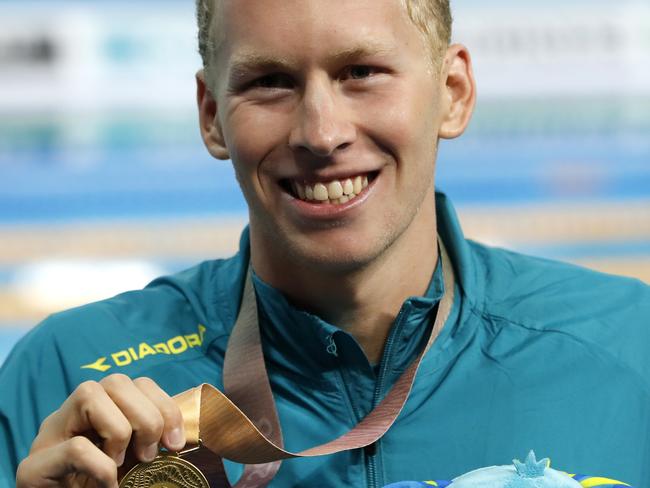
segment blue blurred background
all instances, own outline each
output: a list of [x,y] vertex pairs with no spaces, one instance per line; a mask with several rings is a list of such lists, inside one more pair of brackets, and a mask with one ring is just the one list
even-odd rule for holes
[[[232,254],[247,213],[229,164],[210,159],[200,142],[194,100],[194,73],[201,63],[196,49],[193,4],[190,0],[134,1],[56,1],[0,0],[0,364],[19,336],[51,312],[142,286],[158,274],[177,271],[200,260]],[[456,0],[454,6],[455,40],[467,44],[473,56],[480,94],[476,114],[468,133],[459,140],[443,142],[438,163],[438,186],[454,199],[468,236],[490,243],[650,281],[650,6],[646,0],[491,0]]]

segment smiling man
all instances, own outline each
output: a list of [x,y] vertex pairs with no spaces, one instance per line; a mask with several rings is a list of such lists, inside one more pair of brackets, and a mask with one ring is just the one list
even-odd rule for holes
[[[282,291],[292,302],[353,333],[373,363],[379,361],[387,333],[404,299],[426,293],[437,258],[434,169],[438,137],[454,137],[464,130],[473,107],[475,93],[468,53],[462,46],[452,46],[443,58],[432,51],[447,39],[426,37],[413,23],[401,2],[346,2],[332,6],[323,2],[277,2],[250,7],[239,2],[224,2],[213,28],[222,41],[204,50],[205,71],[198,76],[201,129],[207,148],[216,158],[231,158],[250,211],[250,242],[253,270],[267,283]],[[448,11],[435,11],[444,19]]]
[[[448,2],[441,0],[199,0],[199,44],[205,67],[197,75],[200,129],[207,149],[216,159],[231,159],[249,208],[250,224],[242,236],[239,254],[230,259],[207,262],[177,275],[156,280],[146,288],[50,317],[19,344],[0,373],[1,448],[10,454],[1,461],[12,478],[19,461],[18,486],[116,485],[118,466],[154,459],[160,446],[180,451],[187,438],[180,410],[169,396],[206,382],[223,389],[224,356],[239,309],[250,263],[265,360],[286,448],[298,452],[345,434],[372,411],[430,341],[404,409],[385,436],[365,449],[352,449],[321,457],[284,461],[271,486],[380,486],[405,479],[452,478],[472,468],[501,463],[532,448],[552,456],[555,465],[614,476],[642,486],[649,478],[650,360],[645,348],[649,342],[650,292],[642,283],[490,248],[465,240],[447,198],[433,189],[438,140],[460,136],[470,119],[476,93],[469,53],[462,45],[449,45],[451,22]],[[443,295],[454,299],[443,327],[433,326]],[[450,287],[438,237],[446,248],[457,281]],[[242,467],[233,463],[226,466],[232,480],[241,475]]]

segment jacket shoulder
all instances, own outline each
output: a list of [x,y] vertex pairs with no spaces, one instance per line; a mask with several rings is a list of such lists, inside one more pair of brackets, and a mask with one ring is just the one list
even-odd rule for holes
[[176,274],[159,278],[140,290],[129,291],[110,298],[53,314],[36,326],[17,343],[3,366],[5,379],[21,371],[30,371],[33,378],[43,373],[49,376],[55,371],[70,373],[75,370],[73,384],[83,379],[82,371],[89,375],[107,374],[127,365],[136,371],[181,353],[186,358],[191,351],[199,352],[213,340],[228,334],[231,319],[238,307],[231,297],[240,293],[239,275],[233,271],[233,258],[226,260],[207,261]]
[[[470,246],[475,257],[475,261],[482,269],[481,278],[486,281],[485,308],[493,310],[505,309],[518,311],[525,315],[541,312],[547,317],[552,310],[552,315],[575,312],[581,309],[588,311],[587,315],[615,316],[621,313],[648,311],[650,304],[650,286],[636,279],[603,273],[568,263],[531,256],[499,248],[494,248],[470,241]],[[571,307],[557,309],[563,305]]]
[[475,264],[482,271],[476,274],[485,281],[485,295],[475,304],[483,314],[538,330],[556,330],[601,344],[613,343],[630,347],[650,339],[650,287],[639,280],[602,273],[571,264],[529,256],[514,252],[470,242]]

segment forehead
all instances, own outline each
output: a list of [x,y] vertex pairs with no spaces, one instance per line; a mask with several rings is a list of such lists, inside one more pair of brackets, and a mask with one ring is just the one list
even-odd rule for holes
[[410,20],[401,0],[222,0],[215,24],[215,29],[220,40],[217,56],[222,69],[226,67],[232,59],[243,56],[251,58],[256,56],[267,58],[274,56],[290,59],[294,61],[317,61],[320,56],[329,55],[333,52],[372,51],[391,51],[402,50],[416,43],[418,49],[424,47],[419,31]]

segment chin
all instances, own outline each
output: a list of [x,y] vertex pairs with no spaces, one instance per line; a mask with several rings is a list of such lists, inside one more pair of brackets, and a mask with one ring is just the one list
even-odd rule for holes
[[371,239],[361,236],[348,236],[342,239],[333,239],[313,241],[306,243],[294,243],[287,248],[291,249],[292,259],[297,263],[327,273],[348,273],[362,269],[377,261],[384,251],[386,247],[381,239]]

